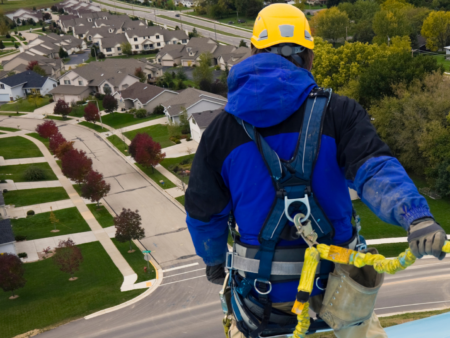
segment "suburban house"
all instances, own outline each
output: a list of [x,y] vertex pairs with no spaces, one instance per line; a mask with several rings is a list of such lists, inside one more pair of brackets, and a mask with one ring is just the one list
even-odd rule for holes
[[87,86],[60,85],[52,89],[48,94],[52,94],[54,101],[63,100],[68,103],[80,101],[84,100],[90,95],[91,91],[89,87]]
[[183,6],[188,8],[195,7],[197,2],[199,2],[196,0],[175,0],[174,2],[176,6],[179,6],[181,4]]
[[188,88],[184,90],[177,96],[161,104],[165,109],[165,114],[170,122],[179,123],[179,116],[185,109],[189,118],[194,113],[215,110],[223,107],[227,103],[227,99],[222,96],[203,91],[193,88]]
[[122,108],[127,110],[132,108],[139,109],[146,109],[147,112],[152,113],[155,107],[176,97],[179,93],[171,90],[148,84],[137,82],[129,87],[121,91],[115,93],[114,97],[118,100],[119,109],[122,110]]
[[25,98],[28,94],[39,93],[44,96],[52,89],[57,86],[57,81],[49,77],[42,76],[32,71],[27,71],[0,79],[0,102],[7,102],[15,100],[17,98]]
[[185,45],[168,45],[161,49],[155,58],[156,62],[164,66],[172,66],[175,64],[185,66],[199,65],[200,55],[204,53],[209,53],[213,56],[212,65],[216,65],[221,55],[229,54],[236,50],[236,47],[227,45],[221,45],[212,39],[208,38],[193,38]]
[[38,61],[38,65],[45,71],[47,76],[54,78],[60,77],[63,66],[63,62],[59,59],[54,59],[39,55],[26,51],[27,52],[20,53],[15,57],[13,59],[2,62],[3,70],[8,73],[12,71],[16,73],[20,73],[26,70],[26,68],[31,61]]
[[37,23],[40,19],[42,21],[43,13],[39,11],[35,11],[24,9],[20,9],[16,11],[15,12],[6,14],[5,16],[14,21],[17,25],[21,25],[23,20],[27,21],[30,19]]
[[59,58],[59,51],[61,47],[70,55],[78,51],[86,49],[86,43],[84,40],[76,38],[70,35],[65,35],[61,36],[53,33],[51,33],[44,36],[40,36],[34,40],[30,41],[27,47],[28,50],[34,54],[38,55],[45,56],[52,58]]
[[223,111],[223,108],[219,108],[219,109],[194,113],[189,117],[189,121],[192,139],[198,143],[200,142],[203,133],[213,120],[218,115]]
[[89,27],[93,27],[96,20],[107,20],[113,16],[107,12],[91,12],[89,13],[81,13],[77,15],[68,15],[60,16],[59,20],[59,24],[63,32],[67,33],[74,30],[76,26],[82,27],[86,26]]
[[231,52],[232,53],[224,54],[220,55],[217,60],[217,64],[220,66],[221,70],[226,70],[227,67],[229,71],[234,65],[235,65],[239,63],[247,58],[251,56],[251,49],[246,47],[239,47],[239,48]]
[[91,3],[81,2],[73,0],[69,0],[64,2],[57,5],[56,5],[58,9],[63,8],[66,13],[71,14],[78,12],[76,11],[84,10],[88,10],[94,12],[100,12],[101,8],[96,4]]

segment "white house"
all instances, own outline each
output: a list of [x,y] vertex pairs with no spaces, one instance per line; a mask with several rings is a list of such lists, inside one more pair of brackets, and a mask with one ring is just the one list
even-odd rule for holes
[[192,139],[198,143],[200,142],[203,133],[210,124],[215,118],[217,116],[223,111],[223,108],[221,108],[211,111],[206,111],[194,113],[189,117],[189,121]]
[[75,102],[85,100],[89,96],[90,92],[90,88],[86,86],[78,86],[64,85],[60,85],[50,91],[49,94],[52,94],[55,102],[61,99],[67,102]]
[[0,102],[6,102],[15,100],[17,98],[23,98],[30,94],[37,93],[44,95],[48,94],[51,90],[57,86],[57,81],[49,77],[42,76],[32,71],[27,71],[0,79]]

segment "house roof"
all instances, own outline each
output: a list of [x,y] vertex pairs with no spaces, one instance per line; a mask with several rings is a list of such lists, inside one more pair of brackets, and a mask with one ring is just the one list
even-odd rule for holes
[[120,92],[123,99],[130,99],[134,100],[138,99],[141,103],[145,104],[152,99],[166,90],[160,87],[139,82],[137,82],[132,85],[126,89]]
[[128,42],[128,41],[124,35],[125,34],[114,34],[113,36],[107,37],[101,39],[101,44],[103,48],[111,48],[117,46],[115,45],[121,44],[124,42]]
[[211,111],[205,111],[203,112],[193,113],[190,118],[194,119],[198,126],[203,129],[208,127],[210,124],[215,118],[217,116],[223,111],[223,108],[222,108]]
[[85,86],[62,85],[61,85],[52,89],[49,93],[52,94],[62,94],[73,95],[77,95],[81,94],[87,90],[89,90],[89,87]]
[[24,61],[23,62],[28,64],[28,62],[33,61],[38,61],[38,64],[41,66],[47,65],[52,67],[53,68],[57,69],[61,69],[63,64],[61,59],[52,59],[44,56],[38,55],[31,55],[31,53],[27,51],[19,54],[17,56],[10,60],[6,61],[3,65],[7,65],[11,61],[20,59]]
[[214,101],[214,102],[223,104],[228,101],[225,97],[215,94],[193,88],[188,88],[179,93],[179,95],[161,104],[166,108],[166,110],[170,116],[179,116],[183,106],[186,109],[203,99]]
[[17,74],[1,79],[0,82],[12,87],[16,86],[20,84],[25,83],[24,88],[41,88],[48,78],[49,77],[39,75],[33,71],[27,71]]
[[12,229],[11,219],[1,219],[0,222],[0,244],[10,243],[15,241],[15,238]]

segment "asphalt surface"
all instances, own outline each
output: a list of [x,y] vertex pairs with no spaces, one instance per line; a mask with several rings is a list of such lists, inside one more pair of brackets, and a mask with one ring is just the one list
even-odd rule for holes
[[70,60],[66,63],[64,64],[69,65],[77,65],[82,63],[86,61],[90,56],[90,50],[85,50],[83,54],[74,54],[69,56]]

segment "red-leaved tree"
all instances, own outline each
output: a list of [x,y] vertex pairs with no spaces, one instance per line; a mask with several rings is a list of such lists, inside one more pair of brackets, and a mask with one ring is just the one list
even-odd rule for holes
[[86,154],[83,150],[72,149],[66,153],[62,159],[62,171],[65,176],[80,184],[84,181],[86,176],[92,169],[92,160],[86,156]]
[[54,121],[48,120],[43,123],[38,125],[35,130],[39,135],[40,136],[47,139],[58,133],[58,128]]
[[92,102],[89,102],[87,106],[85,107],[84,112],[85,112],[84,116],[85,120],[89,122],[93,122],[94,124],[98,121],[100,121],[100,118],[99,111],[96,104]]
[[55,156],[59,159],[61,160],[67,152],[68,152],[74,149],[73,144],[75,143],[72,141],[68,141],[61,143],[54,152]]
[[104,108],[106,112],[111,113],[118,109],[118,103],[116,99],[113,96],[109,95],[105,95],[102,103]]
[[141,226],[141,217],[138,212],[138,210],[134,211],[127,209],[123,208],[122,212],[114,218],[114,224],[116,228],[116,232],[115,237],[117,241],[124,243],[129,241],[130,247],[129,253],[133,252],[131,241],[141,239],[145,237],[145,230]]
[[81,251],[69,237],[66,241],[60,241],[58,246],[55,249],[55,254],[51,257],[60,270],[71,275],[70,281],[76,280],[78,277],[74,277],[74,273],[79,270],[79,266],[83,260],[83,257]]
[[54,109],[54,114],[61,115],[62,115],[65,119],[67,115],[69,115],[72,110],[72,109],[68,103],[61,99],[59,99],[56,103]]
[[59,146],[65,142],[67,142],[67,140],[62,136],[63,135],[59,132],[50,137],[49,142],[49,147],[52,153],[55,153]]
[[129,147],[129,151],[130,155],[134,158],[137,163],[142,165],[147,168],[151,167],[153,172],[153,168],[157,165],[165,158],[166,154],[161,152],[161,145],[153,140],[148,134],[140,133],[135,136]]
[[18,297],[14,293],[14,291],[25,286],[26,281],[24,277],[24,272],[23,263],[20,258],[13,254],[7,253],[0,253],[0,287],[6,292],[11,292],[12,296],[11,295],[10,299],[14,299]]
[[104,181],[102,174],[96,171],[92,170],[86,175],[85,180],[81,188],[81,192],[82,192],[81,196],[92,201],[97,203],[97,206],[99,206],[99,200],[104,197],[109,193],[111,186]]
[[31,71],[32,71],[35,66],[38,66],[38,61],[29,61],[28,66],[27,64],[26,70]]

